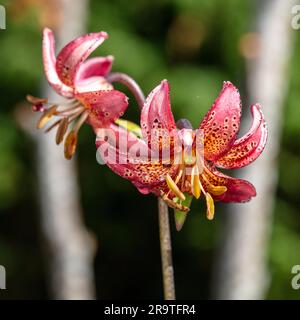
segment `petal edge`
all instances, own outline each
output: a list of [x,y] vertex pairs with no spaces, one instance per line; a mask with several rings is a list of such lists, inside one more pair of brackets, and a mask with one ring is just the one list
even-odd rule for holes
[[59,94],[70,99],[73,95],[73,89],[62,82],[57,73],[56,68],[55,45],[55,41],[53,33],[49,28],[44,28],[43,31],[43,46],[42,44],[43,58],[44,70],[48,81],[52,88]]
[[234,143],[230,150],[223,156],[214,163],[219,167],[227,169],[234,169],[243,167],[248,165],[257,159],[262,152],[266,144],[267,138],[268,133],[266,124],[261,108],[260,104],[256,104],[251,106],[251,110],[253,119],[252,125],[249,131],[243,136],[234,142]]

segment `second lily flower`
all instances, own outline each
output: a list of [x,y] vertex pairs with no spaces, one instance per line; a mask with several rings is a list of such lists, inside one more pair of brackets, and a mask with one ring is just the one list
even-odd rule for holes
[[[112,124],[109,129],[96,129],[97,137],[96,144],[100,149],[107,165],[119,175],[129,180],[144,194],[151,193],[161,196],[170,207],[185,212],[189,212],[189,205],[185,199],[191,195],[198,199],[202,192],[206,198],[207,208],[207,218],[212,219],[214,215],[214,199],[226,202],[242,202],[249,201],[256,193],[254,186],[247,181],[228,176],[218,171],[217,167],[228,169],[240,168],[253,162],[261,153],[266,143],[267,131],[265,121],[259,104],[255,104],[251,107],[253,122],[251,129],[242,137],[237,139],[241,114],[241,104],[239,92],[230,82],[224,82],[223,89],[197,130],[183,129],[177,129],[171,109],[168,81],[164,80],[148,96],[141,113],[141,138],[135,134],[119,126]],[[199,135],[203,143],[203,159],[197,159],[197,139]],[[158,154],[158,159],[153,162],[147,157],[140,157],[141,152],[146,155],[154,151]],[[179,162],[176,155],[176,146],[181,144],[184,146],[184,151]],[[166,147],[172,151],[170,159],[167,163],[162,153]],[[117,140],[110,139],[112,132]],[[125,151],[122,142],[127,141]],[[131,152],[133,144],[135,152]]]
[[57,128],[56,141],[58,145],[64,138],[71,123],[77,121],[65,139],[65,156],[68,160],[72,157],[76,149],[78,132],[84,121],[95,127],[104,127],[108,126],[123,114],[127,107],[128,103],[126,95],[119,91],[113,89],[113,86],[105,79],[111,69],[113,60],[113,56],[91,58],[86,61],[87,57],[109,36],[104,32],[92,33],[81,36],[72,41],[62,49],[55,58],[54,33],[46,27],[43,32],[43,59],[45,72],[49,83],[56,92],[67,100],[61,103],[54,102],[50,102],[46,99],[27,96],[28,101],[33,104],[33,109],[43,113],[37,125],[38,128],[43,128],[50,120],[54,119],[54,122],[48,127],[46,131]]

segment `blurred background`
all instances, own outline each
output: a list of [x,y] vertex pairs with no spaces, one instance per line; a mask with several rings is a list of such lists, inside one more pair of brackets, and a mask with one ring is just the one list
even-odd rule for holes
[[[206,221],[204,200],[195,201],[182,231],[176,233],[172,213],[170,209],[177,299],[208,299],[212,298],[235,299],[300,299],[300,291],[291,288],[292,267],[300,263],[300,201],[298,185],[300,178],[300,31],[291,27],[293,1],[185,0],[102,0],[78,1],[56,0],[11,0],[2,2],[6,10],[6,29],[0,32],[0,265],[6,266],[7,290],[0,290],[0,299],[35,299],[72,298],[127,299],[162,298],[162,289],[157,211],[157,202],[154,196],[142,196],[131,184],[97,163],[93,132],[87,125],[81,130],[77,155],[75,161],[59,160],[72,176],[69,180],[79,182],[73,189],[62,179],[47,179],[59,164],[55,161],[43,165],[43,158],[62,151],[49,136],[50,147],[39,138],[34,126],[36,119],[25,100],[26,93],[40,96],[50,91],[45,86],[41,52],[42,28],[47,26],[56,31],[60,47],[81,33],[105,30],[111,36],[93,55],[113,55],[115,59],[113,70],[127,73],[139,82],[146,95],[165,77],[170,81],[172,108],[176,119],[187,118],[196,127],[219,93],[224,79],[233,82],[240,90],[243,99],[244,133],[251,123],[249,109],[250,103],[261,102],[270,131],[267,147],[261,158],[247,169],[229,173],[248,179],[257,187],[258,197],[247,205],[217,205],[215,220]],[[72,297],[72,289],[63,289],[64,265],[62,257],[68,257],[59,246],[60,232],[68,236],[62,245],[68,249],[67,241],[72,241],[73,232],[54,230],[67,222],[62,203],[76,198],[69,217],[77,212],[82,219],[73,218],[79,231],[88,236],[87,247],[71,243],[71,265],[76,266],[76,250],[81,249],[82,265],[70,273],[75,281],[82,277],[76,287],[81,292]],[[52,188],[69,188],[70,197],[52,199],[51,209],[47,208],[47,198],[52,196],[47,186],[52,183]],[[138,121],[139,115],[137,104],[123,86],[117,86],[131,97],[126,119]],[[50,215],[54,212],[56,221],[52,221]]]

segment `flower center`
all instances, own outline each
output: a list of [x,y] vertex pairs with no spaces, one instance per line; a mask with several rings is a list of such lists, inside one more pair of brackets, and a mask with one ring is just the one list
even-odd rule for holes
[[214,216],[214,201],[212,197],[221,195],[227,191],[226,186],[216,186],[211,183],[208,177],[208,170],[204,165],[202,170],[200,170],[195,157],[191,158],[189,156],[187,162],[184,154],[183,156],[183,164],[180,165],[178,173],[174,181],[170,175],[167,175],[165,179],[169,190],[167,193],[162,194],[163,199],[170,207],[187,213],[191,209],[183,203],[186,199],[186,194],[193,195],[196,199],[200,198],[202,192],[205,195],[207,207],[206,217],[210,220],[212,220]]

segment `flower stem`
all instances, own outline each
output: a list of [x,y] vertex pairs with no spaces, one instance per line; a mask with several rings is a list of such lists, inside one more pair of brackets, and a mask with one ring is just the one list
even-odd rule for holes
[[172,259],[172,250],[170,230],[169,221],[168,208],[167,204],[163,200],[163,199],[159,197],[158,200],[159,227],[160,235],[161,258],[162,260],[162,270],[164,290],[164,300],[175,300],[175,290],[174,271]]
[[[160,242],[161,252],[162,268],[162,272],[164,291],[164,300],[175,300],[175,290],[174,271],[172,259],[172,252],[171,239],[168,210],[168,207],[161,197],[158,197],[158,208],[159,224]],[[131,92],[134,96],[141,110],[142,109],[145,101],[145,97],[139,85],[130,77],[126,74],[120,73],[112,73],[107,76],[107,80],[112,83],[113,82],[118,82],[126,86]]]
[[117,72],[115,73],[111,73],[107,76],[107,80],[112,83],[113,82],[118,82],[124,85],[131,91],[135,98],[141,110],[145,101],[145,97],[140,87],[136,82],[136,81],[126,74]]

